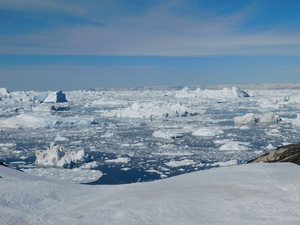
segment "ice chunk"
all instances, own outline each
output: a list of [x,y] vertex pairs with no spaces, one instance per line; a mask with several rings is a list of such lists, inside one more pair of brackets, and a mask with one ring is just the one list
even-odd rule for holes
[[112,163],[125,163],[125,164],[129,162],[130,160],[130,158],[124,157],[119,157],[119,158],[107,160],[105,160],[105,162]]
[[91,159],[83,150],[77,151],[73,151],[65,149],[62,147],[53,143],[51,143],[50,147],[48,150],[42,151],[37,151],[36,154],[36,159],[35,164],[42,166],[49,166],[60,167],[69,168],[78,167],[83,164],[91,161]]
[[154,131],[152,135],[155,137],[166,139],[172,139],[179,138],[183,136],[181,133],[171,130],[156,130],[158,131]]
[[60,135],[57,135],[54,140],[55,141],[69,141],[69,139]]
[[40,103],[44,102],[44,101],[48,96],[48,94],[42,94],[40,95],[34,96],[32,100],[34,101],[32,102],[40,102]]
[[0,88],[0,100],[2,96],[3,97],[9,97],[10,95],[10,94],[7,90],[6,88]]
[[244,144],[240,142],[230,141],[229,142],[223,145],[219,148],[222,151],[238,151],[247,150],[247,149]]
[[185,159],[177,161],[173,160],[164,164],[170,167],[176,167],[187,166],[191,165],[196,164],[196,162],[192,160],[188,159]]
[[238,164],[237,160],[228,160],[230,161],[221,162],[217,162],[210,165],[213,166],[221,166],[219,167],[224,166],[233,166]]
[[271,124],[279,122],[282,120],[280,117],[272,112],[267,112],[269,113],[259,114],[248,113],[243,116],[235,117],[234,119],[234,123],[238,125],[253,125],[259,123]]
[[224,131],[223,131],[219,128],[201,128],[197,130],[192,133],[192,135],[197,136],[202,136],[211,137],[219,135],[224,133]]

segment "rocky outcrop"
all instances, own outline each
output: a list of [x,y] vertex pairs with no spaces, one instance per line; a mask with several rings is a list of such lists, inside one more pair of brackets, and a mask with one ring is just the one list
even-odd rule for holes
[[250,161],[249,162],[249,163],[258,162],[289,162],[294,163],[300,165],[300,143],[296,143],[288,145],[280,147],[269,153],[263,155],[257,158]]

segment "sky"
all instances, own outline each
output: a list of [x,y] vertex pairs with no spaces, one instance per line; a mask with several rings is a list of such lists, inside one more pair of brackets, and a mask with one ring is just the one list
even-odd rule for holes
[[0,87],[6,87],[9,91],[24,90],[81,90],[100,87],[111,88],[130,88],[140,86],[185,86],[198,85],[284,83],[300,82],[300,1],[268,0],[101,0],[42,0],[0,0]]

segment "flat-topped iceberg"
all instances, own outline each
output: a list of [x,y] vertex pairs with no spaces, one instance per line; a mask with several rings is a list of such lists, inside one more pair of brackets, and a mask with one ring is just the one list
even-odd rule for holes
[[62,117],[56,116],[46,113],[25,113],[13,117],[2,119],[0,119],[0,128],[33,128],[33,129],[46,127],[61,126],[87,125],[91,124],[94,122],[94,118],[87,117],[83,117],[83,118],[77,116],[71,117]]

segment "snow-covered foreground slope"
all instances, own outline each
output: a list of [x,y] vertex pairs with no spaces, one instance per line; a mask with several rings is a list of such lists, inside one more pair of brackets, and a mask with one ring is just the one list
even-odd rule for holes
[[146,183],[139,183],[127,185],[109,186],[92,186],[59,182],[38,177],[0,166],[0,202],[1,206],[0,217],[1,224],[152,224],[250,224],[285,224],[300,224],[300,170],[299,166],[287,163],[282,164],[251,164],[219,168],[187,174],[163,180]]

